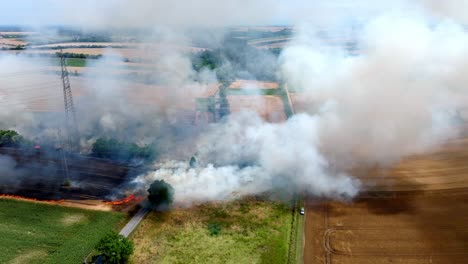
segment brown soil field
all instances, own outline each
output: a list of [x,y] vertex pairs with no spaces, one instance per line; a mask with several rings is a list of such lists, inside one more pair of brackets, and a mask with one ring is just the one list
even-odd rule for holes
[[231,89],[277,89],[278,87],[278,83],[276,82],[253,81],[251,81],[253,80],[236,80],[228,87]]
[[254,27],[237,27],[232,30],[234,31],[245,32],[253,29],[254,30],[269,32],[277,32],[286,29],[293,29],[293,27],[285,26],[256,26]]
[[107,204],[102,200],[68,200],[50,201],[34,200],[34,199],[18,196],[14,196],[0,195],[0,199],[11,199],[30,202],[45,204],[49,204],[83,209],[99,211],[109,211],[113,210],[112,205]]
[[[152,58],[158,58],[158,51],[141,49],[133,48],[108,48],[66,48],[62,51],[66,52],[79,54],[94,55],[102,55],[110,52],[118,54],[124,58],[133,59],[144,59],[149,57]],[[32,54],[54,54],[60,51],[59,50],[53,49],[46,49],[48,50],[40,49],[35,49],[37,50],[31,49],[33,50],[25,50],[21,53]],[[61,45],[68,45],[68,43],[65,43]],[[87,45],[82,43],[81,43],[83,45]]]
[[89,46],[93,45],[102,46],[129,46],[136,47],[140,45],[140,44],[135,43],[119,42],[64,42],[60,43],[49,44],[39,45],[35,45],[30,48],[51,48],[63,46]]
[[9,32],[10,31],[0,31],[0,36],[3,35],[30,35],[39,34],[36,32],[31,32],[33,31],[29,32],[25,31],[26,32],[16,31],[18,32],[13,31]]
[[24,41],[15,39],[5,38],[0,38],[0,45],[15,46],[20,45],[24,45],[27,43]]
[[268,49],[281,48],[285,48],[289,42],[285,42],[287,41],[284,42],[271,44],[265,45],[258,45],[255,47],[262,49]]
[[[6,76],[9,83],[2,83],[0,90],[0,102],[4,102],[18,111],[35,112],[63,112],[63,104],[62,83],[59,75],[40,73],[41,71],[48,72],[59,71],[59,67],[43,67],[35,70],[39,73]],[[179,111],[186,112],[190,116],[195,114],[195,98],[213,96],[219,87],[218,83],[199,86],[192,86],[188,85],[174,89],[159,85],[150,85],[138,83],[121,82],[120,90],[130,104],[146,108],[151,106],[160,109],[170,108],[174,113]],[[240,95],[228,96],[232,112],[238,112],[245,109],[257,112],[263,118],[268,121],[279,122],[286,120],[282,99],[278,96]],[[86,97],[90,95],[86,85],[93,82],[91,78],[79,76],[80,77],[71,76],[70,78],[75,104],[86,103]],[[83,67],[67,67],[71,73],[76,71],[81,73],[88,69]],[[262,83],[258,84],[271,89],[278,85],[275,83]],[[244,87],[245,81],[238,81],[236,85]],[[112,70],[112,74],[118,73],[118,69]],[[24,80],[24,75],[28,77],[27,81]]]
[[301,93],[291,92],[291,87],[289,87],[290,91],[290,93],[289,94],[296,113],[313,113],[315,112],[319,109],[317,108],[314,109],[314,98],[312,98],[305,93]]
[[351,202],[331,202],[310,198],[306,200],[306,210],[304,263],[337,263],[341,264],[354,263],[370,264],[391,263],[461,263],[468,263],[468,138],[462,138],[450,142],[444,146],[430,153],[413,156],[403,160],[388,170],[378,169],[358,168],[353,173],[365,183],[365,192]]
[[[63,107],[63,95],[58,92],[62,86],[60,76],[56,75],[46,74],[41,73],[41,69],[31,69],[17,74],[16,73],[3,75],[0,81],[0,101],[4,107],[8,107],[8,109],[20,111],[23,110],[37,112],[41,112],[45,111],[52,112],[60,111]],[[80,95],[79,90],[75,94]]]
[[214,84],[198,86],[187,85],[183,87],[178,87],[178,90],[168,89],[168,87],[156,85],[132,84],[132,89],[128,89],[128,97],[130,101],[140,104],[155,105],[156,103],[159,108],[167,108],[169,107],[175,109],[188,110],[195,111],[195,98],[200,97],[207,97],[215,93],[219,86],[219,84]]
[[233,113],[238,112],[244,110],[249,110],[257,113],[265,120],[271,122],[280,122],[286,120],[286,116],[284,112],[283,102],[279,96],[271,96],[241,95],[234,95],[232,96],[227,96],[230,106],[231,112]]
[[[62,83],[59,75],[40,73],[24,74],[5,76],[9,82],[0,82],[0,102],[18,111],[45,112],[59,112],[63,111],[63,104]],[[129,104],[147,108],[152,106],[158,109],[162,109],[170,106],[172,110],[191,111],[195,112],[195,98],[200,97],[207,97],[214,94],[218,88],[220,84],[214,84],[195,86],[186,85],[175,90],[164,86],[125,82],[121,82],[119,87],[122,95],[128,99]],[[75,104],[86,103],[86,97],[92,95],[86,85],[93,82],[92,78],[70,76],[70,81],[72,88]],[[45,67],[34,71],[50,71],[54,70],[59,71],[59,67]],[[69,71],[73,73],[76,68],[77,71],[79,67],[68,67]],[[28,77],[27,81],[23,81],[25,75]]]
[[[133,58],[131,57],[148,59],[149,58],[157,58],[157,55],[164,52],[176,50],[182,52],[196,52],[205,50],[207,49],[188,46],[168,46],[163,44],[151,43],[139,43],[117,42],[65,42],[63,43],[59,43],[31,46],[32,50],[27,50],[27,52],[50,52],[54,53],[58,51],[53,49],[49,50],[45,50],[44,48],[56,48],[62,46],[69,47],[64,49],[65,52],[77,53],[81,53],[93,55],[103,54],[107,50],[106,47],[113,50],[114,52],[121,53],[123,57]],[[100,46],[103,48],[80,48],[80,46]],[[123,48],[113,48],[111,47],[121,46]],[[40,48],[43,50],[33,50],[36,48]]]

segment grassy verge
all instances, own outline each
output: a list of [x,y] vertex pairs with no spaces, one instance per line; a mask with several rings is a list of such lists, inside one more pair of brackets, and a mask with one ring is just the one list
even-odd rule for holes
[[[77,58],[67,58],[66,61],[67,66],[70,67],[86,67],[87,65],[87,59]],[[55,66],[60,66],[60,60],[59,58],[55,58],[50,62],[53,64],[55,64]]]
[[280,95],[283,102],[284,109],[285,115],[289,118],[294,114],[289,100],[288,99],[288,95],[286,90],[284,86],[283,85],[285,84],[281,84],[278,90],[279,90]]
[[131,239],[135,242],[136,248],[133,257],[133,263],[258,263],[286,263],[288,258],[290,232],[292,215],[289,207],[284,204],[259,200],[253,198],[221,204],[206,204],[188,209],[180,209],[164,213],[151,213],[142,222],[136,231],[132,234]]
[[86,63],[87,61],[86,59],[74,58],[68,58],[67,60],[66,58],[67,66],[72,67],[86,67]]
[[[295,232],[295,261],[291,263],[304,263],[303,259],[304,247],[304,233],[305,215],[301,215],[298,213],[296,213],[296,224],[294,228]],[[301,207],[305,207],[304,202],[304,197],[298,199],[297,206],[297,207],[299,211]]]
[[302,215],[299,213],[301,208],[304,207],[304,197],[298,196],[294,203],[294,207],[292,211],[290,242],[288,256],[288,264],[303,263],[303,256],[304,234],[304,229],[305,215]]
[[81,263],[86,255],[90,252],[101,237],[114,228],[124,219],[124,214],[94,211],[43,204],[4,199],[0,199],[0,246],[1,250],[0,263],[73,263]]

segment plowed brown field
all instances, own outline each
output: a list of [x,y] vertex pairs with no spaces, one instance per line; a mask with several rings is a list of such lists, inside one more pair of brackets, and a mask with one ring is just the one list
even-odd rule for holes
[[322,201],[310,198],[306,202],[306,210],[304,263],[334,263],[345,264],[352,263],[365,264],[396,263],[442,263],[455,264],[468,263],[468,137],[451,142],[431,153],[409,157],[390,169],[358,169],[353,172],[364,182],[366,191],[354,201],[349,203]]

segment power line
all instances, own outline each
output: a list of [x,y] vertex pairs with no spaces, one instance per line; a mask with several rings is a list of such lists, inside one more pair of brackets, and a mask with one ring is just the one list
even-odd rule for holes
[[67,68],[66,59],[63,53],[63,50],[60,50],[61,77],[63,85],[64,101],[65,110],[66,118],[66,125],[68,136],[68,144],[71,151],[79,150],[79,134],[77,125],[75,108],[74,106],[72,92]]

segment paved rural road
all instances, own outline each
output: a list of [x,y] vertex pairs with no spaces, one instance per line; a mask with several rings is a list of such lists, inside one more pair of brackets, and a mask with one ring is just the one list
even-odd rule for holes
[[141,221],[144,217],[149,211],[149,209],[145,208],[143,208],[139,210],[133,217],[125,226],[120,232],[119,234],[123,235],[124,237],[128,237],[133,231]]

